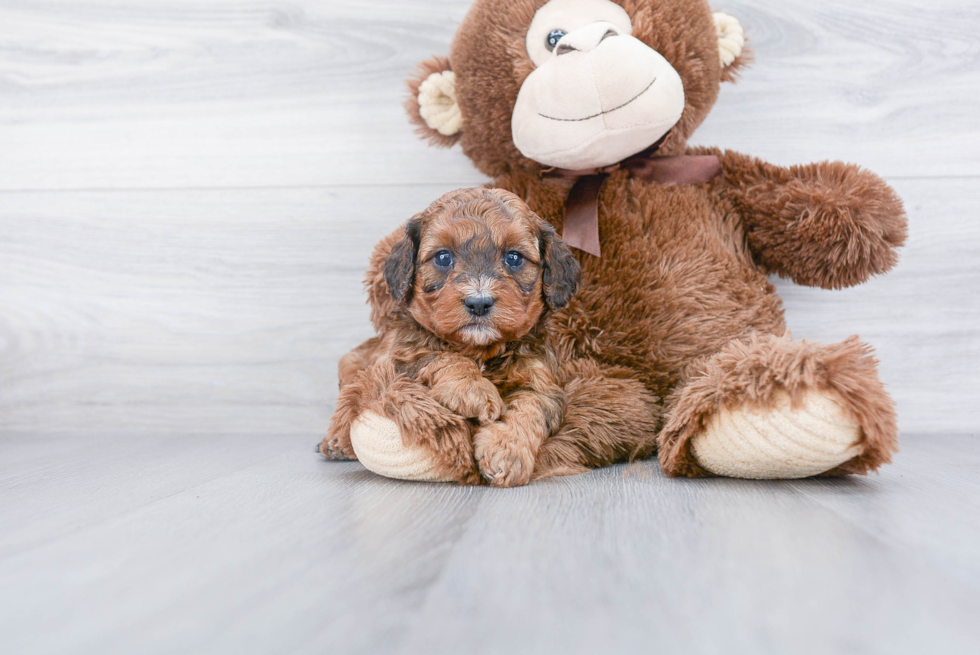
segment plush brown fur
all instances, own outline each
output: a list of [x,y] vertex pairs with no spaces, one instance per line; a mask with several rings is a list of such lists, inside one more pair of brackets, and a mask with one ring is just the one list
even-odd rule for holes
[[826,474],[865,473],[885,462],[897,428],[893,405],[877,378],[877,365],[869,347],[853,337],[842,343],[827,346],[765,334],[754,334],[730,343],[721,351],[692,364],[689,376],[690,382],[677,388],[669,402],[673,409],[667,423],[657,439],[664,468],[676,475],[699,477],[708,475],[690,456],[689,441],[703,427],[708,417],[723,406],[747,403],[768,409],[777,390],[789,392],[792,403],[798,405],[805,391],[811,389],[830,390],[860,422],[866,447],[865,454]]
[[[564,353],[594,370],[616,370],[615,384],[605,376],[583,421],[598,421],[607,427],[603,437],[550,439],[542,450],[535,477],[574,472],[622,459],[629,451],[645,457],[659,444],[663,469],[672,475],[705,475],[689,453],[688,442],[710,412],[724,404],[766,405],[781,388],[795,397],[810,387],[832,392],[862,426],[865,453],[839,468],[838,473],[863,473],[889,461],[897,446],[895,410],[882,386],[869,348],[854,339],[828,347],[788,340],[781,303],[765,275],[773,273],[803,284],[835,289],[858,284],[893,267],[906,236],[906,220],[901,200],[881,178],[856,166],[833,162],[781,168],[738,153],[696,148],[692,153],[717,153],[723,164],[724,175],[707,185],[661,186],[614,173],[603,185],[598,203],[602,259],[579,252],[584,282],[576,300],[554,317],[554,334]],[[412,98],[428,73],[451,68],[456,74],[456,90],[464,131],[448,140],[425,126],[412,99],[407,104],[412,121],[440,146],[458,141],[477,167],[494,178],[493,186],[512,191],[561,232],[569,180],[542,177],[542,166],[522,156],[511,141],[511,115],[522,81],[534,69],[523,44],[527,28],[542,0],[477,0],[457,32],[449,58],[431,59],[409,83]],[[748,58],[744,55],[722,70],[708,2],[684,0],[618,0],[633,19],[633,35],[661,53],[682,76],[686,99],[685,112],[664,143],[659,154],[684,154],[687,140],[715,103],[721,82],[733,80]],[[647,415],[620,404],[616,384],[627,385],[632,379],[665,400],[664,429],[642,423]],[[391,311],[383,279],[376,275],[369,280],[374,325],[383,330]],[[638,444],[616,435],[646,430],[649,437]],[[569,398],[588,384],[586,376],[564,390]],[[374,260],[385,257],[394,236],[379,244]]]
[[[629,373],[576,365],[555,339],[548,316],[571,301],[580,280],[579,266],[567,246],[517,197],[505,191],[470,189],[447,194],[409,222],[400,241],[387,240],[383,258],[375,257],[368,280],[384,284],[385,328],[380,337],[370,340],[341,360],[341,393],[328,436],[321,445],[321,453],[332,459],[356,457],[350,442],[350,426],[363,411],[371,410],[395,420],[406,443],[429,449],[439,471],[467,484],[479,482],[480,474],[496,486],[527,484],[533,473],[566,472],[579,463],[576,457],[554,457],[564,442],[597,441],[596,452],[604,452],[617,439],[617,458],[638,447],[656,424],[658,403],[636,380],[620,379]],[[477,297],[495,300],[487,313],[478,315],[467,309],[466,301]],[[534,465],[542,446],[551,437],[542,466]],[[507,255],[522,255],[519,267],[507,264]],[[439,254],[452,258],[452,265],[439,265]],[[620,411],[624,419],[609,419],[608,414]]]

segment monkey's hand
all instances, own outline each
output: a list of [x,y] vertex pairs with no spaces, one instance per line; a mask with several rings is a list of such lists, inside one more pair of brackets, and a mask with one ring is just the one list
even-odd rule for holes
[[789,278],[799,284],[835,289],[857,285],[892,268],[898,259],[897,248],[904,245],[907,233],[907,220],[902,201],[891,187],[877,175],[858,166],[839,162],[828,162],[782,167],[730,151],[720,154],[724,175],[713,183],[738,211],[749,247],[756,262],[763,270]]

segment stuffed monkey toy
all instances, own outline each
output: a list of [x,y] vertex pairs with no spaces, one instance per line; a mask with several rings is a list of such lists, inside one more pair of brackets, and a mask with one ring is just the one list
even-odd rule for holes
[[[449,55],[425,61],[409,83],[408,113],[423,135],[439,147],[458,145],[495,186],[515,193],[573,246],[582,266],[582,287],[574,301],[555,316],[555,326],[571,357],[592,366],[593,375],[624,370],[662,401],[647,443],[631,449],[634,456],[658,454],[663,471],[672,476],[721,476],[768,479],[867,473],[888,462],[898,446],[895,407],[881,384],[871,348],[855,337],[830,345],[792,340],[785,325],[781,302],[766,275],[774,274],[804,285],[835,289],[857,285],[892,268],[907,234],[902,201],[881,178],[853,164],[829,162],[782,167],[739,153],[686,145],[715,102],[722,82],[732,82],[747,62],[743,30],[735,18],[715,12],[701,0],[476,0],[455,36]],[[376,411],[364,411],[350,431],[355,453],[368,469],[391,477],[431,480],[460,479],[436,465],[439,441],[407,442],[391,419],[380,391]],[[580,471],[624,458],[614,434],[606,444],[564,442],[540,451],[534,478]],[[382,332],[395,306],[378,268],[401,233],[379,243],[368,278],[375,327]],[[356,369],[372,341],[341,363]]]

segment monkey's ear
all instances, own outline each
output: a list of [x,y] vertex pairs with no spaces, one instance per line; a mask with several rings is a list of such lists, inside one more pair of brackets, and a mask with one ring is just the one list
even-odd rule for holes
[[737,77],[738,71],[750,62],[751,56],[745,46],[746,40],[744,30],[737,19],[730,15],[717,11],[713,15],[719,46],[719,54],[722,71],[721,80],[727,82],[734,82]]
[[459,140],[462,129],[462,117],[456,99],[455,76],[447,57],[434,57],[421,63],[408,80],[409,96],[405,103],[405,107],[410,119],[417,127],[418,133],[435,145],[441,147],[450,147]]
[[570,247],[562,240],[558,238],[553,227],[546,223],[542,223],[539,233],[543,270],[543,292],[546,303],[550,309],[557,310],[562,309],[571,301],[578,289],[581,282],[581,268]]
[[407,303],[410,299],[415,276],[415,264],[421,230],[421,224],[419,218],[413,218],[405,226],[405,237],[393,245],[391,250],[384,263],[384,277],[393,299],[399,303]]

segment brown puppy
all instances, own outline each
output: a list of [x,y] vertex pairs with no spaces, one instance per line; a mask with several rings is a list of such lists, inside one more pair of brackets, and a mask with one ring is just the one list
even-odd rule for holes
[[341,363],[342,390],[328,436],[320,447],[326,457],[354,456],[350,441],[350,425],[381,386],[385,389],[387,413],[394,413],[404,436],[417,440],[436,439],[445,464],[461,482],[476,483],[471,460],[477,461],[480,473],[495,486],[525,485],[531,478],[541,445],[561,427],[566,408],[559,358],[549,332],[549,314],[567,305],[579,286],[580,269],[574,255],[554,231],[513,194],[501,190],[463,189],[444,196],[406,224],[404,238],[393,246],[383,265],[384,278],[396,306],[385,333],[352,352]]

